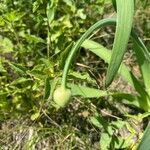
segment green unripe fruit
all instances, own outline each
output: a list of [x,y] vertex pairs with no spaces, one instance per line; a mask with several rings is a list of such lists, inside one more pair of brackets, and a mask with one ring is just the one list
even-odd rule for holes
[[60,87],[56,89],[53,94],[53,99],[57,106],[60,107],[64,107],[69,103],[71,96],[71,90],[69,89],[67,89],[63,87]]

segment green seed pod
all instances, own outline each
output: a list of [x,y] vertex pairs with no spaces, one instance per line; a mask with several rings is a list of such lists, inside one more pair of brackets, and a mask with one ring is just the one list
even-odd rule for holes
[[53,99],[57,106],[60,107],[64,107],[68,104],[71,97],[71,90],[69,89],[67,89],[63,87],[59,87],[54,91],[53,95]]

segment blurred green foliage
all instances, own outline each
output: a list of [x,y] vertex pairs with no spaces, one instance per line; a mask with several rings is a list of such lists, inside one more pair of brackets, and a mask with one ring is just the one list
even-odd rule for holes
[[[32,113],[37,111],[42,101],[44,101],[44,89],[45,79],[48,78],[51,80],[62,73],[57,68],[60,59],[61,64],[64,63],[64,58],[67,54],[66,51],[67,47],[79,37],[87,28],[98,20],[104,17],[104,14],[109,11],[110,0],[99,0],[95,1],[91,0],[83,0],[79,1],[71,0],[54,0],[48,1],[44,0],[28,1],[22,0],[18,1],[14,0],[2,0],[0,3],[0,114],[2,114],[0,118],[3,119],[11,112],[20,112],[22,113],[30,110]],[[149,1],[143,1],[140,9],[147,12],[146,14],[139,15],[138,21],[146,34],[145,36],[149,37],[149,23],[147,19],[148,12]],[[137,3],[142,3],[138,1]]]
[[53,0],[49,1],[43,0],[30,1],[22,0],[18,1],[14,0],[2,0],[0,3],[0,119],[2,120],[8,117],[13,113],[14,117],[16,113],[24,113],[29,112],[33,114],[38,112],[41,105],[44,101],[44,89],[45,79],[49,78],[50,81],[61,74],[57,67],[59,62],[60,56],[69,44],[76,40],[88,27],[99,19],[102,18],[105,10],[104,4],[109,4],[109,1],[105,0],[99,0],[95,1],[91,0],[86,1],[84,0],[79,1],[67,0]]

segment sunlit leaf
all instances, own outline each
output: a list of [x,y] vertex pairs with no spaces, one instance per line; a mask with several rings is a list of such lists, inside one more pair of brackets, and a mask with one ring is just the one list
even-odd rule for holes
[[14,46],[11,40],[5,37],[3,38],[1,35],[0,38],[0,51],[1,53],[5,53],[12,52],[14,47]]
[[56,8],[54,7],[50,7],[48,3],[47,8],[47,15],[49,26],[50,24],[53,20],[55,15]]
[[72,94],[78,96],[76,95],[81,96],[85,98],[95,98],[98,97],[96,98],[106,96],[108,95],[108,92],[106,91],[104,91],[96,89],[83,86],[81,86],[70,84],[69,87],[71,88]]
[[132,23],[134,11],[134,0],[118,0],[116,1],[117,7],[117,24],[116,29],[114,42],[112,52],[110,63],[108,67],[107,73],[106,76],[106,83],[105,81],[106,86],[110,85],[114,78],[117,73],[117,72],[119,68],[125,52],[128,42],[130,35],[130,34],[132,27]]

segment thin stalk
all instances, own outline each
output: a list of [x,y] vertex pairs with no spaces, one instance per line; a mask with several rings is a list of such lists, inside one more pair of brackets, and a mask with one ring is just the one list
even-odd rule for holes
[[50,55],[50,36],[49,32],[50,32],[48,27],[47,36],[47,56],[49,59]]
[[46,11],[48,10],[45,10],[45,13],[47,17],[47,56],[49,59],[50,55],[50,48],[51,42],[50,33],[51,29],[49,21],[48,22],[48,17]]
[[76,43],[71,50],[69,55],[66,61],[66,62],[63,73],[62,80],[62,84],[61,84],[63,88],[66,88],[67,76],[70,66],[72,62],[73,58],[75,55],[77,51],[80,47],[86,38],[87,39],[91,34],[91,33],[98,29],[103,27],[107,25],[114,25],[115,23],[115,19],[113,18],[109,18],[111,19],[104,19],[99,21],[89,28],[81,37]]

